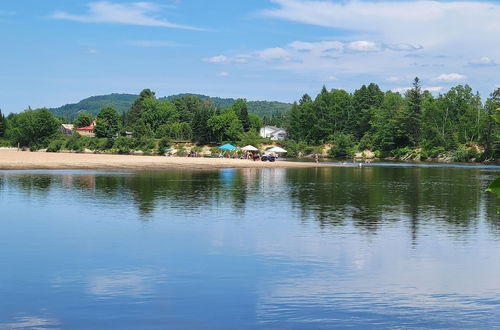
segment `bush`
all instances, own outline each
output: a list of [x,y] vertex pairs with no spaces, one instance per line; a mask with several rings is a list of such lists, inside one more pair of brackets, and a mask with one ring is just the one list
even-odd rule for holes
[[187,152],[184,146],[185,145],[180,145],[177,150],[176,155],[182,157],[187,155]]
[[400,159],[405,157],[406,156],[411,155],[411,156],[415,155],[415,153],[411,148],[407,147],[402,147],[404,148],[395,149],[391,152],[393,156],[393,157],[398,158]]
[[433,158],[437,158],[439,155],[444,154],[445,150],[445,148],[443,147],[434,147],[430,149],[426,149],[422,150],[421,155],[422,158],[424,159]]
[[[305,152],[307,148],[312,148],[314,147],[310,147],[304,142],[297,142],[292,140],[288,140],[286,141],[281,141],[280,144],[281,144],[283,148],[287,150],[287,152],[286,156],[290,158],[296,158],[301,156],[306,153],[307,152]],[[309,150],[312,154],[314,151],[310,149],[311,150]]]
[[68,139],[66,142],[65,147],[68,150],[70,150],[78,152],[82,152],[84,148],[83,144],[82,143],[82,137],[76,132],[74,132]]
[[475,148],[471,147],[459,146],[460,147],[456,150],[451,152],[450,155],[451,159],[455,162],[464,162],[468,161],[473,158],[478,158],[476,157],[480,156],[477,152]]
[[169,138],[168,137],[164,137],[159,140],[158,145],[157,153],[161,155],[162,155],[165,153],[165,149],[166,149],[170,148],[171,144],[171,142]]
[[46,151],[49,152],[57,152],[61,150],[65,142],[64,140],[58,139],[50,142],[48,146]]
[[116,149],[119,154],[129,154],[130,152],[130,142],[128,138],[124,137],[119,137],[115,139],[113,148]]
[[353,136],[348,134],[339,133],[334,135],[333,147],[329,151],[329,157],[336,158],[343,158],[348,156],[350,157],[354,156],[354,154],[357,148],[354,142]]

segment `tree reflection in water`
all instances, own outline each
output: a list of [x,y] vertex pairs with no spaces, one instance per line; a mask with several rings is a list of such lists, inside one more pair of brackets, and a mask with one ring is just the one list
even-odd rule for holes
[[145,220],[159,208],[181,210],[195,214],[225,206],[236,215],[246,211],[258,214],[267,210],[259,210],[262,201],[288,203],[289,210],[279,210],[281,214],[300,214],[301,221],[316,221],[323,229],[349,225],[367,233],[374,234],[383,226],[400,221],[407,223],[412,240],[415,245],[422,226],[431,225],[444,226],[451,234],[459,236],[475,229],[481,216],[486,218],[491,229],[500,234],[500,225],[495,210],[495,199],[484,192],[486,184],[496,173],[482,169],[425,167],[364,167],[357,168],[263,169],[179,170],[120,173],[80,172],[3,172],[0,176],[0,191],[14,187],[34,198],[47,196],[54,186],[68,190],[68,198],[92,198],[97,201],[104,200],[135,207]]

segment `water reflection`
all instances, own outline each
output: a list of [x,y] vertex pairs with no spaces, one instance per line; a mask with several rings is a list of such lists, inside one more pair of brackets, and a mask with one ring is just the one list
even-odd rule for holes
[[[17,189],[31,197],[43,197],[49,195],[52,186],[65,187],[68,198],[76,198],[74,194],[98,200],[110,200],[133,207],[146,219],[158,209],[171,208],[191,213],[197,213],[225,206],[236,216],[247,209],[257,215],[263,212],[280,215],[284,210],[258,209],[270,201],[274,205],[291,203],[291,209],[298,211],[303,221],[316,221],[322,228],[344,226],[351,223],[360,230],[373,235],[381,226],[400,221],[407,223],[412,240],[416,244],[420,226],[429,223],[438,223],[457,236],[476,229],[478,219],[484,217],[495,232],[500,232],[500,224],[495,214],[496,199],[484,192],[484,188],[497,172],[474,168],[470,169],[425,167],[417,168],[366,167],[360,168],[266,169],[180,170],[122,173],[64,172],[21,173],[2,172],[0,176],[0,188],[2,192]],[[252,199],[252,206],[247,206],[248,199]]]
[[0,201],[4,211],[0,225],[0,328],[166,328],[246,328],[397,327],[424,328],[493,326],[499,323],[500,287],[496,274],[500,273],[500,229],[499,218],[495,213],[497,200],[483,190],[498,173],[480,169],[465,169],[368,167],[364,168],[179,170],[156,172],[103,173],[70,171],[25,173],[19,172],[0,172]]

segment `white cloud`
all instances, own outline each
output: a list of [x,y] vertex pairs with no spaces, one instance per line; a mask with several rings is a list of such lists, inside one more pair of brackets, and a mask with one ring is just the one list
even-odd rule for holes
[[278,47],[273,47],[275,48],[268,48],[261,51],[256,52],[256,54],[259,58],[267,61],[270,60],[287,60],[290,56],[291,54],[286,50],[282,48]]
[[[422,87],[422,90],[431,92],[432,93],[437,93],[443,91],[445,88],[442,86],[429,86],[427,87]],[[404,87],[399,87],[391,89],[391,91],[404,94],[407,91],[412,88],[411,86],[408,86]]]
[[227,63],[243,63],[247,62],[247,61],[250,56],[248,55],[239,55],[234,57],[230,57],[223,55],[218,55],[212,57],[204,58],[203,61],[210,63],[222,64]]
[[481,57],[479,58],[474,58],[470,60],[469,60],[468,64],[474,66],[495,66],[497,65],[495,61],[492,59],[488,57]]
[[336,41],[332,41],[310,42],[295,41],[287,45],[291,48],[298,51],[322,52],[337,52],[343,50],[344,46],[343,42]]
[[124,4],[101,1],[99,2],[92,2],[88,4],[88,13],[85,15],[76,15],[67,13],[63,11],[58,11],[53,14],[51,18],[58,19],[69,20],[87,23],[111,23],[146,26],[163,27],[182,29],[201,30],[200,28],[172,23],[167,20],[150,15],[160,11],[160,7],[152,3],[146,2],[139,2]]
[[395,76],[390,76],[392,77],[388,77],[386,80],[386,81],[391,82],[395,82],[400,81],[400,78]]
[[218,76],[223,77],[229,76],[229,73],[227,72],[222,71],[224,72],[220,72],[219,71]]
[[205,62],[214,63],[227,63],[230,61],[229,58],[223,55],[218,55],[216,56],[215,56],[203,59]]
[[437,77],[436,76],[436,80],[446,82],[455,82],[462,81],[466,79],[466,76],[461,74],[455,73],[451,73],[447,74],[442,74]]
[[497,2],[458,1],[375,1],[348,0],[344,1],[308,0],[272,0],[279,8],[269,9],[262,12],[266,16],[320,26],[366,32],[380,36],[387,44],[396,43],[420,44],[427,48],[441,43],[448,43],[466,40],[475,41],[487,39],[492,41],[496,39],[500,32],[500,6]]
[[426,90],[430,92],[440,92],[444,90],[446,88],[442,86],[431,86],[429,87],[425,87],[421,88],[425,91]]
[[381,47],[375,43],[370,41],[352,41],[354,42],[349,42],[346,46],[347,49],[352,51],[367,52],[373,52],[380,51]]
[[423,49],[423,46],[421,45],[416,45],[410,44],[400,43],[398,44],[393,44],[385,45],[385,48],[396,51],[405,51],[410,52],[419,50]]

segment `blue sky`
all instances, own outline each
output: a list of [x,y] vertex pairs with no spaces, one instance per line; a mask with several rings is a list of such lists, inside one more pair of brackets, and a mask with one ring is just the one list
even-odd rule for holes
[[88,96],[112,93],[137,93],[144,88],[152,88],[160,96],[189,92],[225,97],[242,97],[252,100],[275,100],[291,102],[300,98],[303,93],[317,94],[322,85],[352,91],[364,84],[376,82],[385,90],[404,91],[416,75],[422,79],[424,87],[435,93],[442,93],[454,85],[468,83],[485,97],[500,85],[500,1],[465,1],[265,0],[240,1],[228,0],[159,0],[145,1],[23,0],[0,2],[0,108],[5,112],[19,112],[28,107],[52,107],[75,102]]

